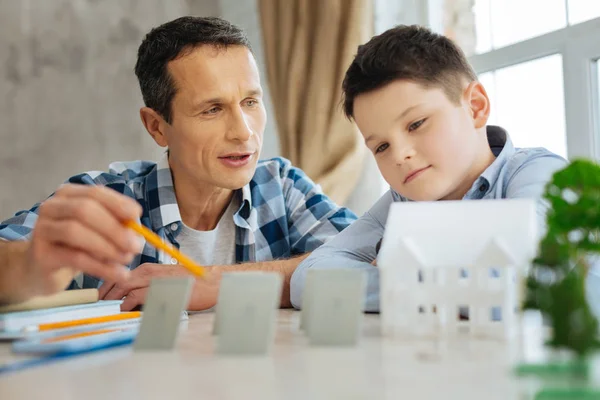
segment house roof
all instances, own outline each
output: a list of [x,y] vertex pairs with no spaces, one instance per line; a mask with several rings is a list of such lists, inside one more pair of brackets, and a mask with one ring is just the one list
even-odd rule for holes
[[514,265],[528,264],[535,255],[538,240],[535,205],[532,200],[521,199],[499,200],[419,202],[395,203],[391,206],[380,254],[378,258],[378,266],[383,267],[396,265],[407,257],[411,257],[420,264],[426,267],[453,265],[472,265],[483,257],[487,257],[492,265],[509,262]]

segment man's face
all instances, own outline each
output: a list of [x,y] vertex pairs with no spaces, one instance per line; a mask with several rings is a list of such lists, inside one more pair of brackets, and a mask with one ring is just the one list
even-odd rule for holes
[[369,148],[374,155],[381,173],[393,189],[404,197],[417,201],[431,201],[447,199],[460,199],[465,193],[465,183],[481,151],[481,138],[474,119],[469,97],[473,88],[483,90],[479,84],[469,85],[460,104],[454,104],[441,88],[427,88],[415,82],[398,80],[390,83],[379,89],[357,96],[354,103],[354,118]]
[[168,68],[177,92],[172,101],[172,123],[165,128],[165,136],[169,150],[169,161],[174,173],[185,175],[185,180],[220,188],[235,190],[247,184],[253,176],[260,154],[266,119],[259,74],[255,60],[251,52],[244,46],[230,46],[225,49],[218,49],[212,46],[200,46],[169,63]]

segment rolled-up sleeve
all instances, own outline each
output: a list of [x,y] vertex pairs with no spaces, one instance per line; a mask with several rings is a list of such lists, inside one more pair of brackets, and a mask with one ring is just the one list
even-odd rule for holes
[[14,241],[21,240],[26,240],[30,239],[32,233],[38,217],[38,210],[40,204],[36,204],[29,210],[20,211],[12,217],[0,223],[0,240]]

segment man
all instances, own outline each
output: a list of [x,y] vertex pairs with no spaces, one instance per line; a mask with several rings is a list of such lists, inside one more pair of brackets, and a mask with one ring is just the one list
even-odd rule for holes
[[102,299],[125,299],[121,309],[130,310],[143,303],[151,279],[155,277],[186,275],[187,271],[172,259],[145,243],[140,253],[140,241],[122,225],[125,220],[136,219],[203,265],[209,265],[209,278],[196,280],[189,306],[189,310],[201,310],[215,306],[221,274],[228,271],[262,270],[281,273],[285,278],[281,306],[289,306],[289,280],[298,263],[309,253],[357,219],[353,213],[332,203],[304,173],[282,158],[258,162],[266,118],[258,69],[247,39],[240,29],[218,18],[182,17],[152,30],[141,43],[135,70],[146,106],[140,110],[141,121],[157,145],[168,149],[158,163],[139,161],[112,164],[108,173],[90,172],[74,176],[50,198],[0,224],[0,237],[11,242],[0,242],[0,302],[18,301],[34,294],[52,292],[66,288],[99,287]]

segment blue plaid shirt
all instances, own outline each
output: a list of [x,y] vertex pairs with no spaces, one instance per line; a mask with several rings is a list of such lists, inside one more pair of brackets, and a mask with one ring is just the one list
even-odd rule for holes
[[[253,179],[235,194],[241,197],[241,206],[233,216],[236,227],[236,239],[235,254],[237,262],[256,262],[282,259],[313,251],[352,223],[357,217],[349,210],[338,206],[322,193],[321,189],[301,170],[292,166],[288,160],[281,158],[259,161]],[[92,171],[69,178],[69,183],[107,186],[129,197],[136,199],[143,209],[141,223],[178,248],[177,237],[183,227],[176,199],[171,172],[166,153],[157,163],[145,161],[119,162],[111,164],[108,172]],[[0,224],[0,238],[8,240],[24,240],[29,238],[37,220],[39,203],[27,211],[20,211],[16,215]],[[133,269],[144,263],[170,263],[171,258],[145,242],[142,250],[128,267]],[[101,282],[96,278],[85,276],[81,285],[74,281],[70,287],[97,287]]]

